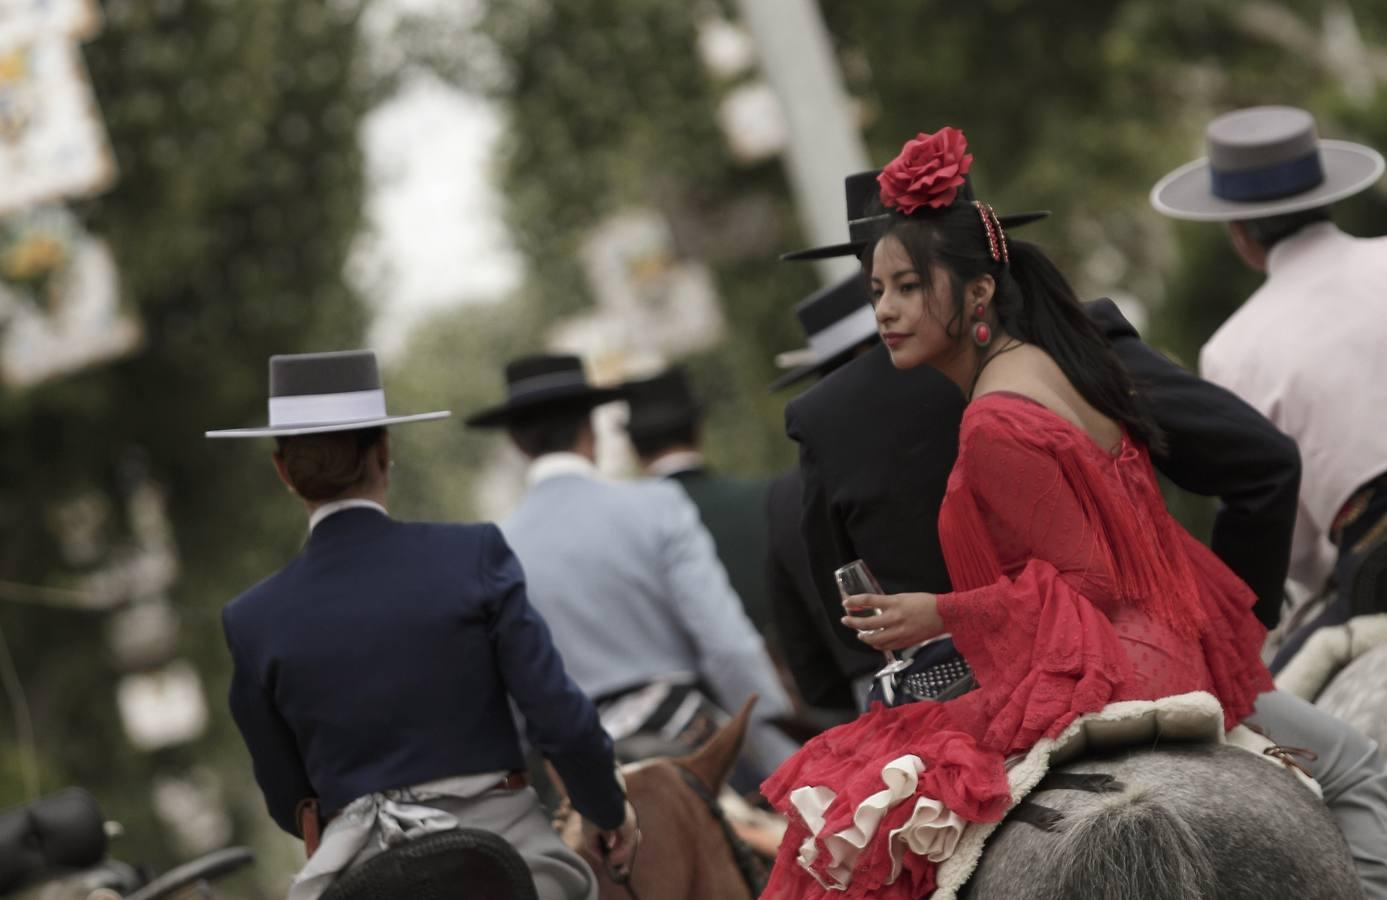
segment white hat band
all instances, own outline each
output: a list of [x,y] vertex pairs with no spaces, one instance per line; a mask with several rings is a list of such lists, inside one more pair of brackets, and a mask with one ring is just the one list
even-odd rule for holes
[[877,329],[874,309],[865,305],[856,311],[834,323],[829,327],[808,336],[808,345],[813,351],[818,362],[823,362],[875,334]]
[[333,422],[363,421],[387,418],[385,395],[382,389],[324,394],[312,394],[271,397],[269,401],[269,420],[271,428],[288,427]]

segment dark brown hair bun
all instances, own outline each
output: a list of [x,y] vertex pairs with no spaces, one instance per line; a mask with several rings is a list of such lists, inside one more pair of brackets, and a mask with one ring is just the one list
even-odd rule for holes
[[383,427],[278,438],[278,454],[283,461],[290,482],[298,495],[311,502],[325,502],[333,500],[363,483],[367,479],[369,452],[385,433]]

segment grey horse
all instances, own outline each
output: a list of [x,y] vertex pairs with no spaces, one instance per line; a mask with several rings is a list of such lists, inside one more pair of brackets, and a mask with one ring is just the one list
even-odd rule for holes
[[1343,668],[1314,699],[1315,705],[1348,723],[1383,747],[1387,747],[1387,645],[1381,645],[1358,656]]
[[1289,773],[1243,750],[1221,745],[1176,745],[1077,760],[1053,770],[992,836],[978,868],[961,896],[970,900],[1357,900],[1363,896],[1344,839],[1320,800]]

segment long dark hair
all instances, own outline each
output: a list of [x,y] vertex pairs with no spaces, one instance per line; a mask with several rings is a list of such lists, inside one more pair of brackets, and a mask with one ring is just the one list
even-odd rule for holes
[[[1081,396],[1098,411],[1125,426],[1128,433],[1156,453],[1165,450],[1164,437],[1102,331],[1083,309],[1069,282],[1038,245],[1008,238],[1009,264],[993,260],[979,211],[972,203],[959,202],[944,211],[912,218],[891,210],[876,240],[891,236],[898,239],[927,285],[933,265],[939,264],[949,273],[953,295],[953,313],[945,332],[956,341],[966,341],[964,285],[976,277],[990,274],[996,285],[992,304],[1001,328],[1009,335],[1043,349],[1054,361]],[[872,247],[863,258],[865,268],[870,269]]]

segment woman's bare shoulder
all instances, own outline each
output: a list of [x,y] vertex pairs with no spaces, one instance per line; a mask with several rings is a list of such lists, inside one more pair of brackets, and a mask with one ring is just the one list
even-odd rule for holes
[[1039,348],[1029,344],[1021,344],[1011,349],[1003,350],[985,365],[974,387],[971,397],[975,400],[992,393],[1010,393],[1022,395],[1057,412],[1056,406],[1061,403],[1061,396],[1055,388],[1056,381],[1068,385],[1062,372],[1049,355]]
[[973,400],[992,393],[1009,393],[1021,395],[1045,407],[1087,434],[1103,447],[1118,443],[1122,436],[1121,428],[1116,423],[1092,407],[1069,381],[1052,357],[1040,348],[1029,344],[1023,344],[996,356],[984,369],[975,386]]

